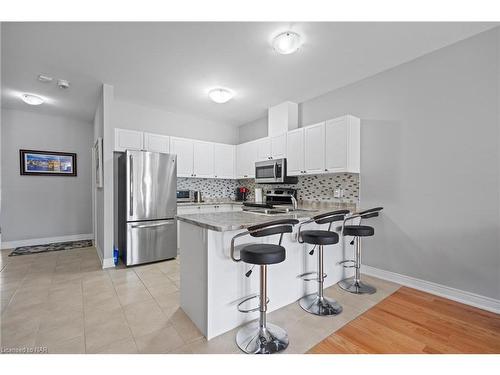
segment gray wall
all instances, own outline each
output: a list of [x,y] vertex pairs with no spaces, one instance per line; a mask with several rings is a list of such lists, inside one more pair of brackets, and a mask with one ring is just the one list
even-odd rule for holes
[[268,133],[268,121],[267,116],[265,117],[243,125],[238,128],[238,143],[244,143],[253,140],[261,138],[267,137]]
[[497,29],[479,35],[390,70],[302,104],[300,122],[308,124],[349,113],[362,118],[361,201],[364,208],[379,205],[386,207],[383,218],[376,223],[376,236],[365,241],[364,264],[498,299],[500,295],[499,193],[498,166],[499,161],[498,84],[499,65],[498,54],[499,33]]
[[[1,217],[2,225],[2,241],[11,241],[92,233],[91,208],[91,164],[92,124],[64,117],[41,115],[34,113],[3,108],[2,113],[2,203]],[[19,149],[28,149],[73,152],[77,153],[77,177],[21,176],[19,170]]]
[[146,106],[136,103],[125,101],[115,97],[113,107],[113,127],[120,128],[139,130],[160,134],[217,142],[232,144],[238,144],[238,128],[233,126],[222,124],[192,116],[166,111],[158,108]]
[[[500,29],[497,28],[432,53],[374,76],[300,104],[299,109],[299,125],[303,126],[347,114],[352,114],[362,119],[361,191],[360,195],[362,207],[385,206],[384,215],[375,222],[376,235],[364,242],[364,264],[494,298],[500,299],[500,100],[499,96],[500,84]],[[248,124],[240,128],[240,141],[252,140]],[[254,135],[267,130],[264,119],[254,123]]]

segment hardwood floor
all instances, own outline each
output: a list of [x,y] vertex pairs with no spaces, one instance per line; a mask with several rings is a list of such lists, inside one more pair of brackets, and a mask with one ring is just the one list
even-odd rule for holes
[[500,353],[500,315],[489,312],[406,287],[402,287],[393,294],[312,348],[308,353],[318,354],[365,353],[373,354],[382,353]]

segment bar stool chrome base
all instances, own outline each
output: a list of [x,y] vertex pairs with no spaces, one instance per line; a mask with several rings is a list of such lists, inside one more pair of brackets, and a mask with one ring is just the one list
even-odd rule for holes
[[239,348],[244,352],[248,354],[270,354],[282,351],[287,348],[289,343],[288,336],[285,330],[271,323],[267,323],[265,327],[261,327],[259,321],[248,323],[237,332],[236,338],[236,342]]
[[335,300],[324,297],[320,297],[315,293],[303,297],[299,300],[299,304],[302,309],[312,314],[322,316],[337,315],[341,313],[343,309],[341,305]]
[[364,283],[359,280],[360,279],[356,280],[354,277],[350,277],[352,278],[345,279],[341,281],[338,283],[339,287],[348,292],[356,294],[373,294],[376,292],[376,288],[370,285]]

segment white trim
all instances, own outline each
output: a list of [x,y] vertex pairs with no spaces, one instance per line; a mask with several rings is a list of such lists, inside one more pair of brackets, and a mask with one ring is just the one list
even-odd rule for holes
[[94,237],[92,233],[88,234],[81,234],[64,236],[54,237],[38,238],[23,240],[12,241],[2,242],[0,247],[3,249],[12,249],[17,247],[26,246],[30,246],[41,245],[51,243],[71,241],[86,240],[92,240]]
[[103,260],[102,251],[100,249],[98,244],[96,240],[94,238],[93,242],[94,246],[96,249],[97,254],[102,265]]
[[367,275],[390,281],[419,290],[455,301],[469,305],[499,314],[500,312],[500,300],[495,299],[466,291],[453,288],[443,285],[392,272],[365,265],[362,265],[361,272]]
[[114,260],[113,258],[104,258],[102,262],[102,267],[103,269],[108,268],[113,268],[115,267]]

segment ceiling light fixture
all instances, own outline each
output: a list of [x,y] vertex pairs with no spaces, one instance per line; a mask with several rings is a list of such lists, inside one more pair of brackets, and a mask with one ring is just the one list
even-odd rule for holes
[[208,93],[209,98],[216,103],[222,104],[227,102],[233,98],[234,97],[234,93],[230,90],[225,88],[213,88],[215,89],[211,89]]
[[32,105],[41,105],[43,102],[44,104],[44,99],[41,97],[36,95],[24,93],[24,94],[21,95],[21,99],[27,104]]
[[294,32],[290,31],[286,31],[278,35],[273,39],[272,46],[278,53],[283,54],[290,54],[296,52],[300,48],[301,44],[301,39],[300,35]]

